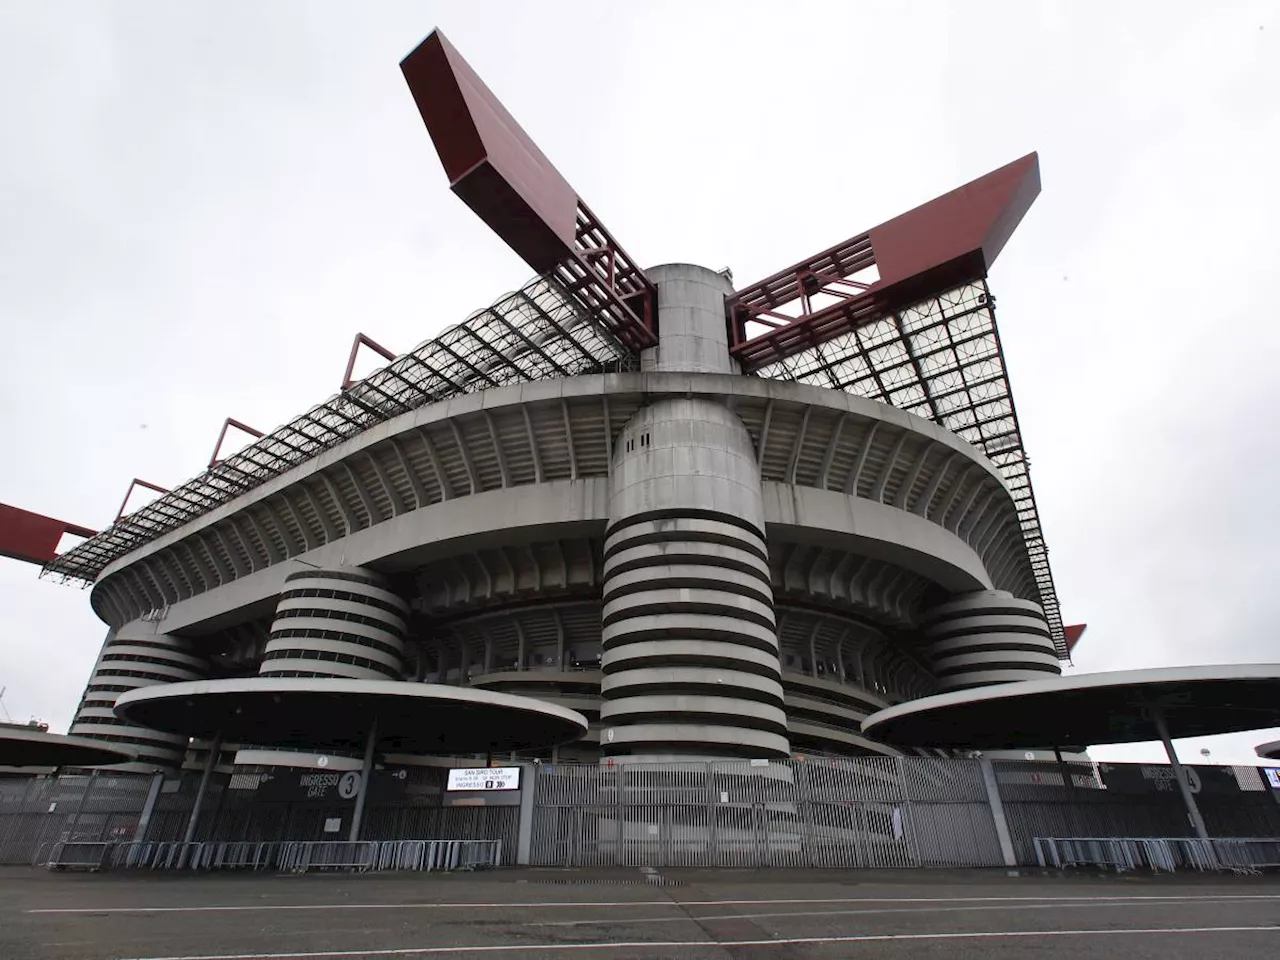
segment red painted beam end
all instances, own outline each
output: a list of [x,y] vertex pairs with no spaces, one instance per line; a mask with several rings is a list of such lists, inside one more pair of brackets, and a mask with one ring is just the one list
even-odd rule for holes
[[1064,631],[1068,654],[1072,653],[1076,645],[1087,628],[1087,624],[1079,624],[1064,627]]
[[51,518],[5,504],[0,503],[0,556],[6,557],[43,566],[57,557],[58,546],[64,534],[86,537],[93,537],[98,532],[88,528]]

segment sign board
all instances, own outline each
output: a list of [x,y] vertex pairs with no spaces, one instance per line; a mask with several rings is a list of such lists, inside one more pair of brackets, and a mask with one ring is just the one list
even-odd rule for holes
[[[1100,764],[1099,768],[1104,783],[1108,790],[1126,794],[1177,793],[1178,789],[1172,766],[1151,764]],[[1233,768],[1201,765],[1184,767],[1192,794],[1222,795],[1239,794],[1240,787]]]
[[1264,773],[1265,779],[1272,790],[1280,791],[1280,768],[1265,768]]
[[446,791],[511,791],[518,790],[520,786],[520,767],[494,767],[492,768],[456,768],[449,770]]
[[342,818],[326,818],[324,825],[324,833],[328,834],[333,833],[339,833],[341,829]]
[[258,798],[265,800],[311,800],[344,801],[353,800],[359,795],[361,784],[361,774],[355,771],[314,771],[299,771],[277,772],[264,775],[258,786]]

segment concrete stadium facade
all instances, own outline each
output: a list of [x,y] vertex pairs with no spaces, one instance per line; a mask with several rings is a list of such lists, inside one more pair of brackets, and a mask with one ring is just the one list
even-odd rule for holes
[[[733,288],[722,273],[677,263],[646,271],[658,294],[658,345],[640,352],[638,369],[539,379],[463,392],[386,419],[110,561],[95,579],[91,604],[110,629],[70,732],[133,748],[143,768],[178,766],[196,749],[181,739],[132,725],[112,713],[115,697],[139,686],[215,677],[263,675],[419,680],[528,695],[580,711],[592,721],[587,738],[543,755],[558,761],[894,754],[896,749],[862,735],[861,718],[888,706],[933,693],[1058,674],[1059,662],[1017,505],[998,466],[940,424],[843,390],[742,374],[726,340],[725,303]],[[245,750],[245,762],[298,762],[285,753]],[[985,282],[960,292],[985,304]]]

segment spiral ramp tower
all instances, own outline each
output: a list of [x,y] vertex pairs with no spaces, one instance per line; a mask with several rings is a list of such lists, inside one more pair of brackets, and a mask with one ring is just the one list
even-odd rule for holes
[[388,589],[385,580],[375,572],[358,568],[296,571],[288,575],[277,607],[259,672],[261,676],[292,677],[336,677],[352,679],[399,680],[402,676],[408,604]]
[[187,739],[133,725],[116,717],[113,711],[115,700],[122,692],[151,685],[203,679],[209,675],[211,665],[200,653],[198,644],[190,640],[159,632],[153,623],[136,620],[119,629],[110,631],[94,668],[70,729],[70,734],[99,738],[133,751],[139,758],[135,766],[141,769],[180,766],[187,749]]
[[1039,679],[1062,672],[1040,604],[1014,597],[1006,591],[985,591],[967,595],[932,609],[925,616],[924,634],[929,642],[928,651],[940,693],[997,683]]

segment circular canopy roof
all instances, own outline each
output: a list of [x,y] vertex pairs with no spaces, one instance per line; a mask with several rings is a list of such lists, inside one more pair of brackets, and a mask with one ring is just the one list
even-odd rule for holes
[[159,684],[124,692],[115,703],[116,716],[149,728],[188,736],[211,737],[220,733],[225,741],[267,746],[362,748],[374,720],[378,726],[378,750],[401,752],[470,753],[539,748],[576,740],[587,730],[587,719],[574,711],[536,699],[478,689],[409,682],[313,678],[252,678]]
[[0,726],[0,766],[87,767],[111,765],[129,762],[136,759],[134,754],[102,740],[54,734],[35,728],[10,727]]
[[995,748],[1042,747],[1065,744],[1103,744],[1153,740],[1159,738],[1148,704],[1159,703],[1172,738],[1220,734],[1280,725],[1280,663],[1165,668],[1075,675],[993,685],[927,697],[892,706],[869,716],[862,724],[865,734],[891,743],[942,747]]
[[1255,751],[1260,758],[1276,760],[1280,760],[1280,741],[1267,742],[1256,746]]

